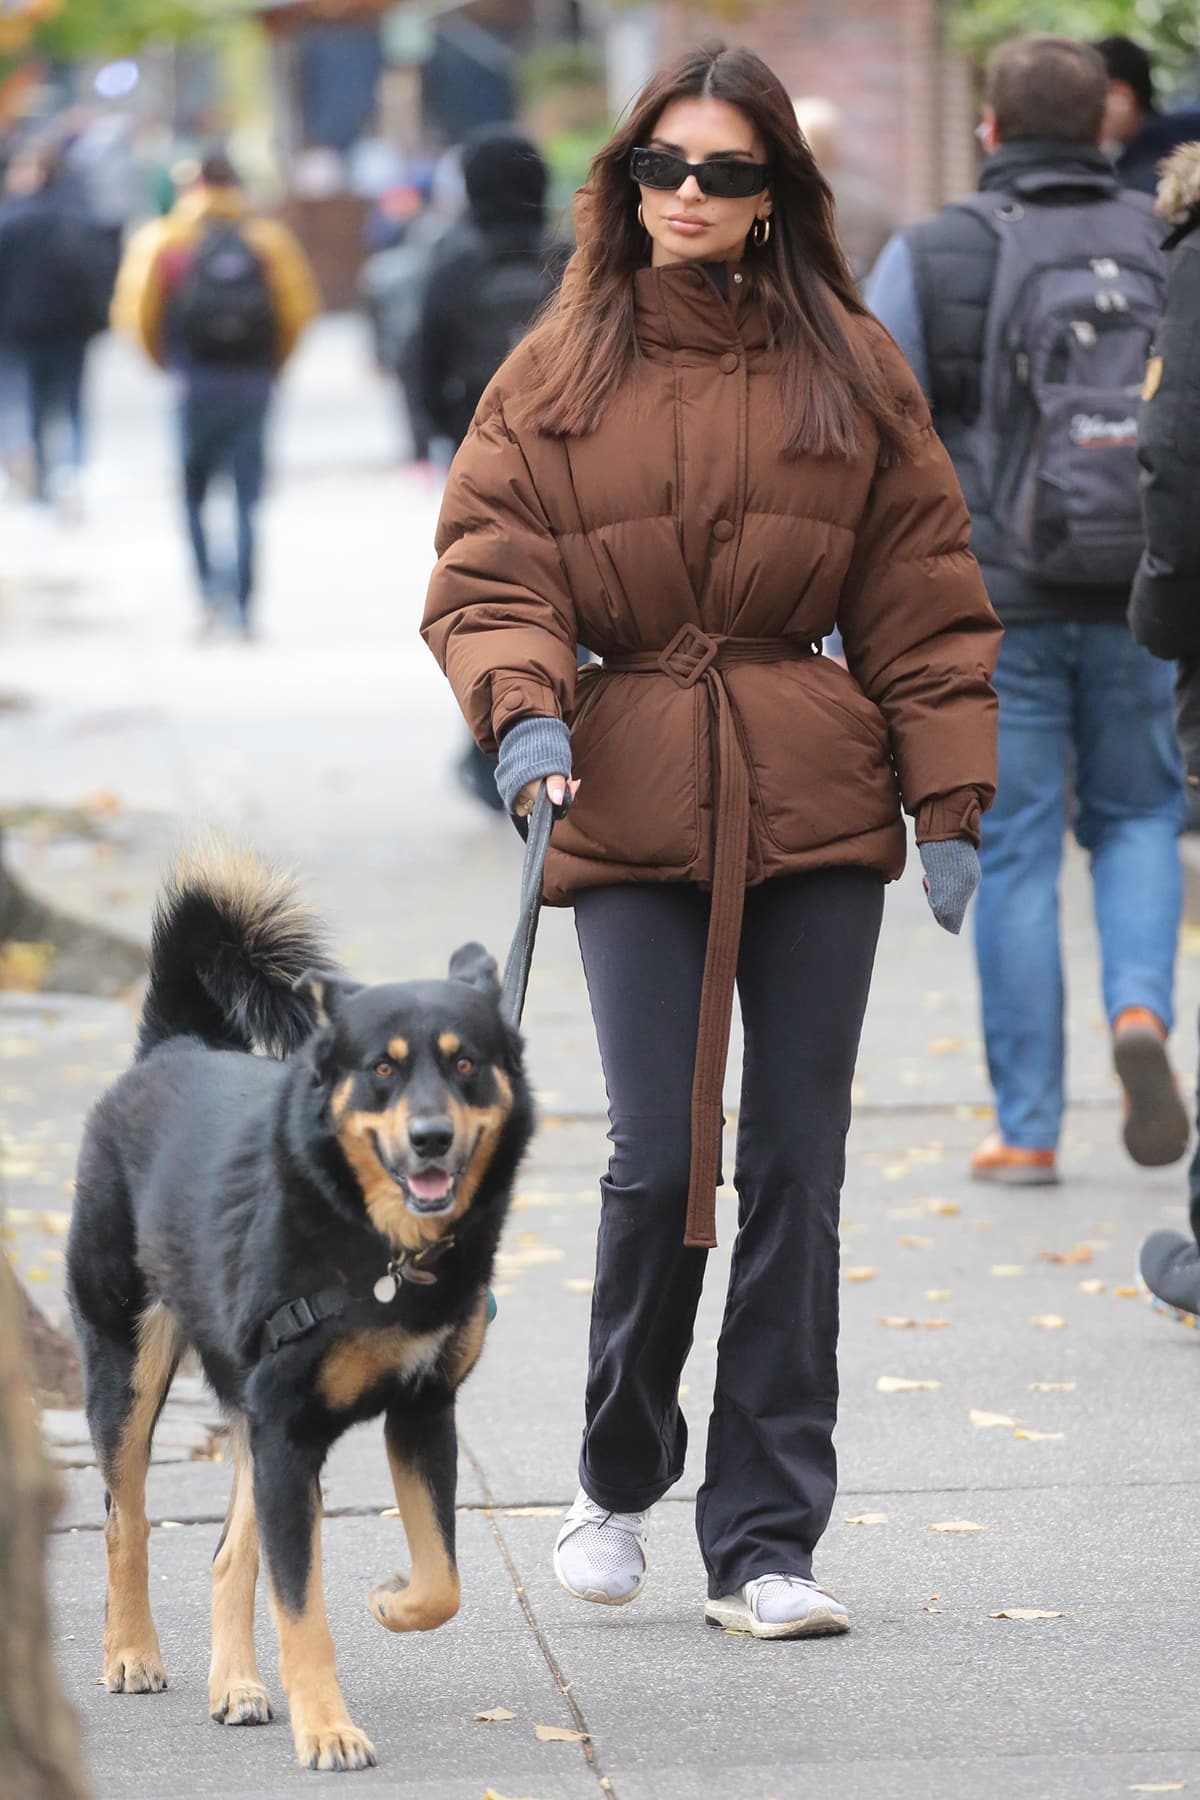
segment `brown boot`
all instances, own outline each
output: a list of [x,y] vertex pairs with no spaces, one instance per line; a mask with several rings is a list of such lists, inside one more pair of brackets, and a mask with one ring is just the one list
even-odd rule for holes
[[1124,1144],[1132,1160],[1141,1166],[1156,1167],[1173,1163],[1185,1154],[1189,1139],[1189,1121],[1166,1051],[1166,1027],[1147,1007],[1124,1008],[1115,1020],[1113,1031],[1113,1062],[1125,1095]]
[[1056,1185],[1059,1181],[1055,1149],[1031,1149],[1007,1145],[998,1130],[990,1134],[978,1147],[971,1159],[970,1172],[974,1180],[1013,1187]]

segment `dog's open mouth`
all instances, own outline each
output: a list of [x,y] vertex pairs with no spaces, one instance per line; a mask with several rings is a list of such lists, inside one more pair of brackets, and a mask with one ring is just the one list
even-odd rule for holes
[[427,1218],[443,1216],[452,1210],[455,1203],[457,1176],[440,1166],[430,1166],[418,1171],[404,1170],[397,1166],[384,1148],[378,1134],[372,1131],[371,1135],[376,1156],[389,1176],[403,1191],[406,1204],[414,1213]]
[[434,1168],[417,1173],[409,1173],[399,1178],[410,1209],[424,1216],[438,1216],[451,1210],[455,1199],[456,1180],[448,1171]]

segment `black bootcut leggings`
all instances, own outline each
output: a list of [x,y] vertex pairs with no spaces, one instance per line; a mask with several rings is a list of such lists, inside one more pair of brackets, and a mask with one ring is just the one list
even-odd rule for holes
[[[838,1220],[852,1080],[883,906],[883,880],[873,872],[848,867],[777,878],[747,891],[737,977],[746,1046],[735,1167],[739,1212],[696,1526],[713,1598],[771,1571],[811,1576],[813,1550],[826,1527],[835,1497],[839,1243]],[[657,1501],[682,1474],[688,1437],[677,1389],[693,1333],[708,1252],[683,1246],[690,1157],[690,1099],[709,911],[708,896],[691,884],[616,885],[584,892],[575,901],[577,928],[607,1084],[613,1151],[602,1191],[580,1482],[596,1502],[615,1511],[642,1511]]]

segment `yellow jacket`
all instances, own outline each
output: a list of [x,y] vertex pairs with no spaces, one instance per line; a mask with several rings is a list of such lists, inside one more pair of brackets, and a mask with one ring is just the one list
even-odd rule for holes
[[200,186],[183,194],[167,217],[150,221],[134,234],[123,257],[112,304],[112,328],[133,337],[157,364],[166,367],[165,321],[171,290],[171,259],[183,260],[211,218],[238,220],[249,247],[260,257],[275,306],[279,344],[277,368],[285,364],[306,325],[320,309],[321,299],[311,267],[298,239],[286,226],[274,221],[249,216],[246,198],[237,188]]

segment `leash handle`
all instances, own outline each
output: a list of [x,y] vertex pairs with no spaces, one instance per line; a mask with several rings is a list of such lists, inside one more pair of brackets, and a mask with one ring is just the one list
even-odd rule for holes
[[528,825],[517,924],[506,962],[502,988],[501,1009],[506,1021],[519,1027],[523,1012],[541,908],[545,862],[554,823],[566,813],[570,804],[569,795],[560,807],[552,804],[543,780]]

